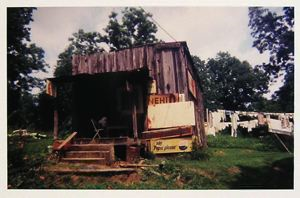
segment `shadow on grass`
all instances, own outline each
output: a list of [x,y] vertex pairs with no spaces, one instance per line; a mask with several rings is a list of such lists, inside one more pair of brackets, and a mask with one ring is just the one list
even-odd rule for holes
[[294,160],[293,156],[276,161],[269,166],[264,166],[259,168],[255,168],[243,166],[239,166],[240,174],[236,177],[235,181],[230,184],[232,189],[293,189],[294,169]]

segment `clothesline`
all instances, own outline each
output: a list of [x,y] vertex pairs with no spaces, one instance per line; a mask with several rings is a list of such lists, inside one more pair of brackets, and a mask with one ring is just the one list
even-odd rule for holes
[[[288,120],[294,118],[294,113],[281,113],[259,112],[233,111],[229,110],[223,110],[219,109],[215,111],[209,111],[207,108],[207,121],[208,125],[206,130],[207,134],[215,135],[215,133],[224,129],[229,126],[231,126],[231,136],[237,137],[237,127],[240,126],[247,129],[250,133],[254,127],[255,129],[259,125],[269,125],[269,132],[273,132],[282,133],[280,132],[289,133],[293,133],[293,123]],[[254,117],[257,119],[251,120],[238,122],[241,115],[244,116]],[[231,122],[225,122],[226,116],[230,116]],[[271,119],[271,116],[278,116],[278,119]]]
[[294,115],[294,113],[278,112],[263,112],[247,111],[239,111],[227,110],[219,109],[212,111],[207,109],[208,111],[213,112],[225,112],[226,116],[227,115],[231,114],[236,113],[239,115],[258,116],[257,115],[259,114],[275,116],[278,116],[283,114],[288,116],[293,117]]

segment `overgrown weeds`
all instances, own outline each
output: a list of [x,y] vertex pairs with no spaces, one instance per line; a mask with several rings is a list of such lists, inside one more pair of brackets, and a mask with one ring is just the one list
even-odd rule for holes
[[209,159],[211,155],[210,151],[206,148],[199,148],[195,142],[193,142],[192,151],[190,154],[192,160],[209,160]]

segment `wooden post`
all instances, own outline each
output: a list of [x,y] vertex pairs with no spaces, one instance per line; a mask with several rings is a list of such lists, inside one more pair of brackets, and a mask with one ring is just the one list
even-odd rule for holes
[[134,138],[136,141],[138,137],[137,128],[137,116],[136,107],[135,100],[133,100],[132,111],[132,122],[134,137]]
[[54,140],[58,139],[58,111],[56,108],[54,111],[54,131],[53,132],[54,136]]

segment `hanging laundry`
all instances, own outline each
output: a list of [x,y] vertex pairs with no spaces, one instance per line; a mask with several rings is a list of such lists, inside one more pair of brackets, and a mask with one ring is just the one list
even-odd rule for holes
[[259,126],[260,125],[265,125],[266,123],[266,119],[265,119],[263,114],[262,113],[258,113],[257,116]]
[[217,112],[220,114],[221,120],[222,121],[224,122],[226,119],[226,117],[225,110],[219,110],[218,108]]
[[232,112],[233,111],[225,110],[225,115],[227,115],[231,116]]
[[215,130],[218,131],[219,131],[221,127],[220,128],[221,114],[218,112],[212,112],[213,123],[213,127],[215,127]]
[[248,132],[251,132],[254,127],[255,129],[258,125],[258,120],[250,120],[248,126]]
[[209,128],[213,127],[213,119],[212,112],[209,112],[208,115],[208,126]]
[[284,128],[288,128],[290,125],[288,116],[286,114],[283,114],[279,115],[279,120],[281,120],[281,127]]
[[237,123],[238,119],[239,121],[239,117],[237,113],[233,113],[231,116],[231,136],[233,137],[237,137],[237,125],[238,127]]
[[284,126],[283,128],[282,121],[280,120],[274,119],[270,119],[268,123],[269,125],[269,132],[276,133],[289,134],[293,133],[293,124],[289,124],[289,126],[288,127]]
[[225,128],[230,126],[231,124],[231,122],[221,122],[220,125],[220,130],[224,130]]
[[249,122],[250,121],[242,121],[237,123],[238,125],[239,126],[244,128],[248,128]]
[[208,127],[207,131],[207,135],[211,135],[215,136],[216,135],[216,131],[214,127]]

